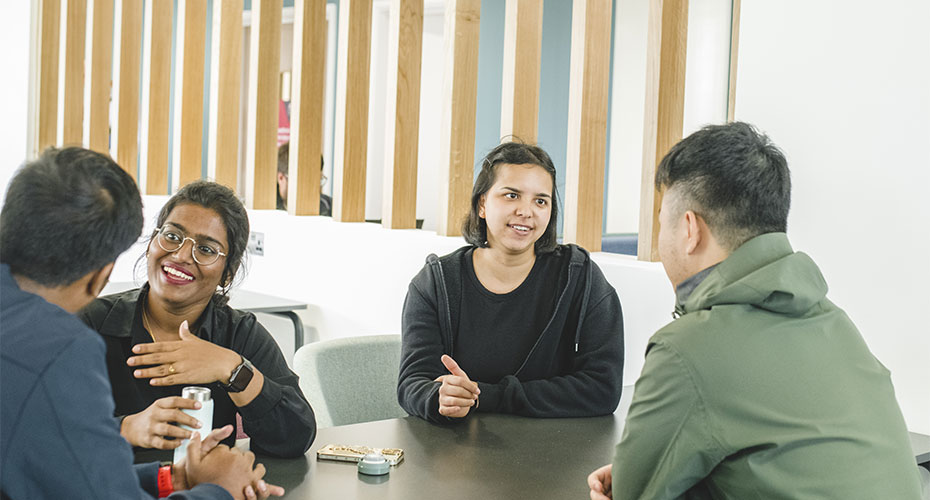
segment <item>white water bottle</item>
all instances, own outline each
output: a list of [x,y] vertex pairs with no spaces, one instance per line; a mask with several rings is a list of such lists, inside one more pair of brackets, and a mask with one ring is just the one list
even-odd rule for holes
[[[180,425],[183,429],[200,432],[201,438],[205,438],[212,429],[213,423],[213,418],[214,402],[211,396],[211,392],[209,388],[193,386],[183,388],[181,397],[194,400],[201,403],[200,410],[186,409],[181,410],[185,413],[197,419],[201,424],[201,429],[195,429],[185,425]],[[189,439],[184,439],[179,447],[174,450],[174,455],[173,462],[177,463],[182,460],[186,456]]]

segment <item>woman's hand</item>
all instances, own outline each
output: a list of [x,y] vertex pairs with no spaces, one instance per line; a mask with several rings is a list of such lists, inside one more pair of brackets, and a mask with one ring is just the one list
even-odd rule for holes
[[[190,438],[191,432],[178,426],[187,425],[196,429],[201,425],[197,419],[181,411],[183,409],[199,409],[202,404],[194,400],[174,396],[159,399],[140,413],[129,415],[123,419],[119,433],[133,446],[166,450],[174,449],[181,445],[181,440]],[[171,437],[176,439],[169,440],[164,437]]]
[[147,368],[134,370],[133,375],[137,378],[149,378],[152,386],[168,386],[186,384],[205,384],[217,381],[228,385],[230,374],[241,362],[242,358],[238,353],[199,338],[190,333],[187,321],[183,321],[179,329],[181,341],[147,343],[134,345],[133,350],[136,355],[127,360],[128,366],[139,366],[154,365]]
[[472,407],[476,407],[478,403],[478,397],[480,390],[477,384],[469,379],[467,375],[449,355],[443,355],[441,359],[444,366],[450,371],[450,375],[440,376],[435,380],[442,383],[438,394],[440,414],[448,417],[459,418],[465,417]]

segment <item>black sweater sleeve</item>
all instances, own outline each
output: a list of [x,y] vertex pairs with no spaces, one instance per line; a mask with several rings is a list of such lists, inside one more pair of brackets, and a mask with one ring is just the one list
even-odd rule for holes
[[609,292],[592,302],[586,310],[580,328],[578,351],[574,355],[571,371],[563,375],[542,379],[523,381],[512,375],[506,376],[498,383],[478,383],[481,392],[478,412],[506,413],[535,417],[586,417],[610,414],[616,410],[622,392],[623,348],[623,328],[621,306],[616,294],[611,287]]
[[434,298],[420,290],[417,285],[418,281],[422,283],[429,270],[428,264],[411,283],[404,303],[402,317],[402,348],[397,392],[398,402],[408,414],[420,417],[435,423],[447,423],[453,420],[438,413],[438,391],[441,384],[435,381],[436,378],[447,373],[439,358],[446,352],[443,345],[438,306]]
[[245,343],[239,352],[251,362],[264,376],[264,383],[261,392],[247,405],[239,408],[245,432],[251,437],[250,447],[253,451],[273,456],[289,458],[302,455],[309,449],[315,437],[316,427],[314,414],[298,385],[298,376],[289,369],[278,345],[264,327],[255,319],[254,315],[250,314],[237,325],[236,338],[244,339]]

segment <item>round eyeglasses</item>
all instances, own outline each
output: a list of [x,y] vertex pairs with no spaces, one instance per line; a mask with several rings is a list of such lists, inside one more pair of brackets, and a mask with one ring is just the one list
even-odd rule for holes
[[219,246],[213,242],[203,243],[199,243],[192,238],[186,236],[179,231],[170,227],[164,226],[157,229],[155,239],[159,247],[165,251],[171,253],[179,251],[187,240],[190,240],[192,244],[192,257],[198,264],[206,266],[215,263],[220,256],[226,256],[227,254],[221,251]]

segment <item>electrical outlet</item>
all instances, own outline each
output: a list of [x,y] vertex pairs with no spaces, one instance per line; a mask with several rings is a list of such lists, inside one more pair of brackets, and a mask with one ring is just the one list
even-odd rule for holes
[[251,232],[249,238],[248,246],[247,247],[247,251],[251,254],[259,256],[264,256],[264,234],[260,232]]

